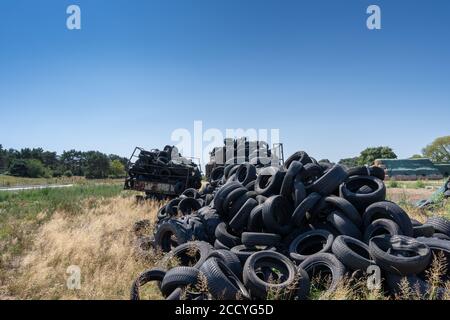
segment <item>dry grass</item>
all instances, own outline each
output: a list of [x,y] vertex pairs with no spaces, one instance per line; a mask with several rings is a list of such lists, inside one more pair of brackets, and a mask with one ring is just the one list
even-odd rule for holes
[[[143,271],[163,262],[162,255],[156,252],[149,252],[144,259],[135,255],[135,236],[132,229],[135,222],[144,219],[155,220],[156,213],[161,204],[157,202],[136,203],[134,197],[128,193],[111,197],[93,197],[80,201],[79,205],[69,210],[64,206],[55,206],[56,210],[52,215],[45,211],[33,216],[33,221],[42,221],[31,236],[30,245],[11,259],[11,266],[0,265],[0,270],[7,281],[0,286],[0,299],[12,298],[17,299],[129,299],[131,282]],[[334,292],[313,292],[313,299],[361,300],[390,299],[380,291],[368,291],[365,280],[345,279]],[[78,265],[81,270],[81,290],[68,290],[66,284],[66,269],[72,265]],[[155,284],[149,284],[140,289],[141,299],[160,299],[161,295]],[[430,213],[415,209],[405,201],[401,204],[412,218],[424,222]],[[439,274],[435,271],[428,274],[433,287],[450,287],[449,283],[439,283]],[[395,298],[399,299],[408,297],[414,300],[413,289],[404,287],[405,294]],[[286,298],[290,292],[272,292],[268,298]],[[450,211],[448,205],[438,210],[437,214],[449,216]],[[205,282],[200,281],[199,288],[195,288],[197,292],[205,292]],[[434,263],[434,269],[442,269],[442,265]],[[30,223],[30,219],[19,222],[23,224]]]
[[[63,212],[56,212],[50,220],[41,228],[36,236],[32,249],[21,260],[16,278],[9,285],[10,295],[16,298],[25,299],[128,299],[130,286],[132,282],[148,265],[133,255],[134,247],[134,235],[132,231],[132,226],[137,220],[146,219],[154,219],[159,204],[155,202],[136,205],[133,198],[114,197],[105,202],[102,206],[90,209],[86,208],[82,214],[74,215],[69,215]],[[67,290],[66,281],[67,277],[66,270],[71,265],[78,265],[81,269],[81,290]]]

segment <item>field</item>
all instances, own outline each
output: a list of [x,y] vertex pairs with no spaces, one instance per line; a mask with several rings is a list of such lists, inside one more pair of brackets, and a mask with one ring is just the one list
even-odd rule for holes
[[[158,259],[157,255],[145,260],[136,256],[134,237],[132,228],[135,221],[143,219],[154,219],[161,204],[154,201],[141,204],[136,204],[134,193],[122,191],[122,186],[114,183],[104,184],[82,183],[70,188],[34,190],[10,193],[0,192],[0,299],[128,299],[130,284],[142,271],[153,266]],[[434,190],[423,188],[398,188],[388,188],[389,198],[397,201],[417,220],[424,221],[428,213],[415,209],[410,205],[420,196],[429,196]],[[67,268],[72,265],[81,267],[81,290],[68,290],[66,284]],[[314,298],[356,299],[362,297],[356,295],[357,290],[344,283],[341,289],[333,296],[325,297],[315,293]],[[143,291],[143,298],[161,299],[161,297],[151,284]],[[382,294],[366,293],[362,298],[371,299],[386,299]],[[450,206],[437,208],[437,213],[450,217]]]

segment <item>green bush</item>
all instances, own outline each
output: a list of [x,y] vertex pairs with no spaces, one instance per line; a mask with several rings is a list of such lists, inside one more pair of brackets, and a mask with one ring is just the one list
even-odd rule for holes
[[398,182],[394,180],[390,180],[388,184],[388,187],[393,188],[398,188],[399,186]]
[[425,188],[425,183],[421,180],[417,180],[415,183],[415,187],[418,188]]
[[73,175],[72,171],[68,170],[64,172],[64,176],[67,177],[72,177]]
[[26,160],[14,160],[11,165],[9,169],[9,173],[14,176],[25,177],[35,178],[46,177],[51,177],[52,175],[51,170],[45,167],[42,162],[36,159],[28,159]]

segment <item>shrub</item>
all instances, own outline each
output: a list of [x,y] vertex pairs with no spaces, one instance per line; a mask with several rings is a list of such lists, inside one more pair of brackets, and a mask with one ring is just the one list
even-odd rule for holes
[[72,171],[68,170],[64,172],[64,176],[67,177],[72,177],[73,175]]
[[390,180],[388,184],[388,187],[391,188],[398,188],[399,186],[398,182],[394,180]]

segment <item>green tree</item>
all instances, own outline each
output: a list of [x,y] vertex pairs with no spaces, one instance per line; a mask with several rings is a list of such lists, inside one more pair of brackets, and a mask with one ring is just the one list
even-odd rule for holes
[[450,162],[450,136],[443,136],[445,137],[440,137],[436,139],[430,144],[425,147],[422,151],[425,156],[429,158],[434,162]]
[[61,171],[63,172],[67,171],[71,171],[75,176],[84,176],[85,158],[85,154],[84,156],[83,152],[77,151],[73,149],[68,151],[64,151],[60,157],[60,163],[62,167],[63,167]]
[[34,159],[15,159],[11,164],[9,169],[9,173],[14,176],[27,177],[33,178],[44,177],[48,177],[50,174],[49,169],[45,168],[41,161]]
[[125,167],[121,161],[117,159],[111,162],[111,166],[110,171],[111,176],[118,178],[120,177],[124,177],[125,175]]
[[379,146],[381,147],[376,147],[368,148],[362,151],[358,159],[358,165],[369,165],[373,164],[374,160],[379,159],[395,159],[398,157],[397,156],[390,147],[384,146]]
[[350,168],[358,166],[358,157],[355,157],[351,158],[347,158],[341,159],[338,163],[347,167]]
[[107,178],[110,171],[110,161],[108,157],[104,154],[100,152],[96,151],[89,151],[84,154],[85,159],[86,163],[85,168],[85,174],[86,178],[92,179]]
[[412,159],[419,159],[424,158],[424,156],[419,154],[414,154],[414,155],[409,158]]

